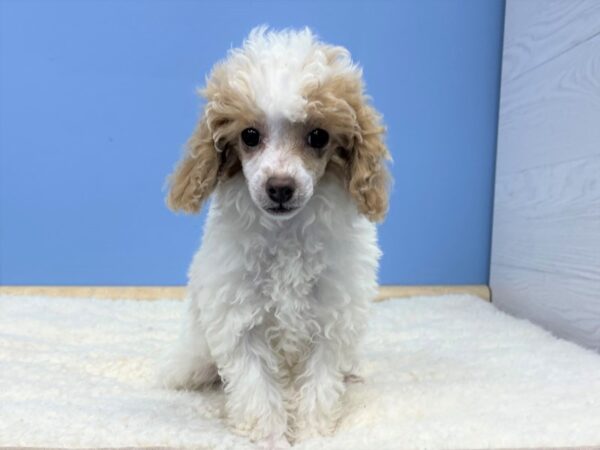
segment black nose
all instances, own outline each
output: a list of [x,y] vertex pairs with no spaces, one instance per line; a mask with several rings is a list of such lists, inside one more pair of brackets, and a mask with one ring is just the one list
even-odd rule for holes
[[290,177],[272,177],[267,180],[266,186],[266,190],[268,195],[271,200],[279,204],[285,203],[291,199],[294,193],[295,189],[295,185],[294,180]]

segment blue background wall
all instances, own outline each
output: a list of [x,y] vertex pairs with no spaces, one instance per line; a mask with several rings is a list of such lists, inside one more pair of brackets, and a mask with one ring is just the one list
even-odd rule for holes
[[167,285],[184,283],[186,270],[200,238],[203,216],[175,216],[164,207],[162,186],[197,118],[200,103],[193,93],[215,61],[223,57],[230,46],[237,46],[252,27],[264,22],[276,28],[310,26],[326,41],[346,46],[364,67],[368,89],[389,127],[388,142],[395,160],[393,170],[395,181],[390,216],[380,228],[380,240],[385,253],[379,280],[387,284],[435,284],[488,283],[493,173],[497,118],[503,12],[502,1],[265,1],[205,2],[183,1],[0,1],[0,284],[130,284]]

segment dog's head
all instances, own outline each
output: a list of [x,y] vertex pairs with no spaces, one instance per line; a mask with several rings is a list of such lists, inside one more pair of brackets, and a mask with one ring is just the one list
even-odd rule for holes
[[261,27],[252,31],[241,48],[231,50],[227,58],[214,67],[202,92],[206,100],[202,116],[187,146],[184,156],[170,178],[170,190],[166,201],[172,209],[195,213],[221,180],[243,173],[252,199],[265,214],[283,219],[291,217],[307,204],[326,170],[335,173],[353,198],[359,211],[373,221],[382,220],[387,210],[388,172],[384,161],[390,157],[383,140],[384,128],[381,124],[379,115],[369,103],[364,91],[361,69],[353,63],[346,49],[325,44],[317,40],[310,30],[273,32]]

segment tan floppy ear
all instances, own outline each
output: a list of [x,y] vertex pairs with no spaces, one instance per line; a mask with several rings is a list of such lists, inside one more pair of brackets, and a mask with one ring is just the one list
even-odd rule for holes
[[384,142],[385,129],[381,122],[381,117],[367,102],[365,98],[356,109],[357,122],[360,130],[354,141],[354,146],[349,155],[348,168],[348,189],[357,205],[359,211],[372,221],[377,222],[383,220],[388,210],[388,194],[390,178],[386,164],[386,160],[391,160],[389,152]]
[[181,210],[188,213],[195,213],[199,211],[203,203],[212,192],[217,184],[222,154],[217,151],[207,123],[206,117],[202,117],[194,132],[187,143],[184,155],[174,171],[168,178],[169,190],[166,201],[169,208],[175,211]]

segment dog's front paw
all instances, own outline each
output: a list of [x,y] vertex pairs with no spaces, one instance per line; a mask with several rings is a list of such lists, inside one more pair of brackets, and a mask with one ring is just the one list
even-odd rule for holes
[[295,428],[294,433],[295,441],[301,441],[312,438],[324,436],[331,436],[335,431],[341,411],[340,404],[336,402],[328,408],[317,407],[308,409],[302,407],[306,405],[301,404],[297,415],[295,419]]
[[335,430],[342,411],[341,397],[345,387],[342,376],[331,377],[323,377],[319,379],[314,379],[302,386],[297,393],[297,410],[294,421],[295,427],[295,433],[296,440],[303,440],[320,436],[329,436],[333,434]]
[[256,441],[257,448],[261,450],[285,450],[291,448],[289,441],[283,436],[279,437],[272,436],[268,436],[270,437]]
[[261,416],[254,415],[248,410],[243,413],[230,415],[228,421],[231,430],[236,434],[247,437],[252,441],[259,444],[259,448],[271,448],[276,449],[288,447],[281,447],[287,444],[289,448],[289,443],[285,437],[287,429],[287,420],[285,415],[275,413],[265,414]]
[[336,420],[329,417],[323,416],[319,418],[313,418],[310,420],[302,420],[298,421],[294,434],[294,439],[297,443],[308,439],[325,436],[331,436],[334,432],[336,428],[337,422]]

